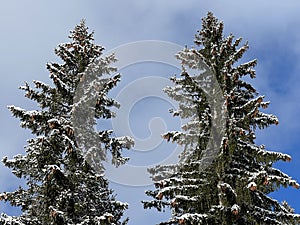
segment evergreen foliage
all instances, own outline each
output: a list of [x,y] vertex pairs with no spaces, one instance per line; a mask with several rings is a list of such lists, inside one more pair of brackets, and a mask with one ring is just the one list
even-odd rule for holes
[[[189,122],[182,126],[182,131],[169,131],[162,136],[168,141],[175,141],[184,148],[178,165],[157,166],[149,170],[156,188],[145,192],[154,200],[143,201],[144,208],[156,208],[159,212],[167,208],[172,208],[172,217],[167,221],[159,224],[212,225],[230,225],[234,224],[247,225],[270,224],[275,225],[294,225],[300,223],[300,218],[286,202],[281,203],[267,195],[283,187],[291,186],[298,189],[300,184],[281,171],[273,167],[273,163],[280,161],[290,161],[291,157],[286,154],[270,151],[263,145],[258,146],[255,142],[255,131],[278,123],[276,116],[262,112],[270,103],[264,100],[264,96],[258,94],[255,88],[242,78],[246,77],[255,78],[256,74],[254,68],[257,62],[254,60],[240,64],[239,62],[248,48],[248,44],[240,45],[242,38],[237,39],[231,34],[225,38],[223,34],[223,22],[217,20],[211,12],[202,21],[202,28],[195,37],[196,48],[186,48],[177,54],[177,58],[181,61],[183,67],[181,77],[173,77],[174,86],[165,88],[165,92],[179,103],[179,109],[172,112],[174,116],[179,116]],[[217,80],[222,96],[223,102],[214,102],[213,92],[205,91],[204,84],[208,80],[213,81],[213,77]],[[205,156],[211,147],[217,148],[214,160],[210,160],[208,165],[203,164],[206,160]],[[201,64],[206,64],[210,69],[212,76],[202,71]],[[188,72],[198,68],[198,74],[194,75]],[[217,123],[214,126],[213,121],[220,121],[224,119],[225,123]],[[210,88],[215,88],[215,84],[211,82]],[[214,134],[217,130],[222,137]],[[215,104],[220,104],[218,108]]]
[[[25,155],[16,155],[13,159],[3,158],[5,166],[11,168],[13,173],[19,178],[25,179],[27,183],[26,187],[21,187],[17,190],[12,192],[4,192],[0,194],[0,200],[9,201],[11,205],[21,207],[22,215],[13,217],[8,215],[1,215],[0,224],[39,225],[51,224],[56,225],[67,224],[88,225],[97,224],[110,224],[117,225],[126,224],[127,220],[121,222],[122,215],[128,204],[117,201],[104,176],[102,161],[107,158],[107,152],[111,152],[112,163],[117,166],[128,161],[120,155],[123,148],[131,148],[133,141],[128,137],[117,138],[112,136],[112,130],[103,130],[98,133],[93,131],[97,119],[108,119],[115,115],[110,109],[119,104],[107,96],[108,92],[115,86],[120,79],[120,74],[112,75],[117,70],[109,65],[116,60],[113,55],[102,57],[104,47],[94,44],[93,33],[89,33],[84,21],[80,22],[70,34],[71,42],[60,44],[55,50],[56,55],[61,59],[63,63],[48,63],[47,68],[53,82],[52,86],[39,81],[33,81],[36,87],[32,87],[27,83],[19,89],[25,90],[25,96],[38,104],[38,110],[27,110],[13,106],[8,106],[13,115],[21,120],[20,126],[30,130],[34,137],[28,141]],[[89,112],[82,107],[90,103]]]

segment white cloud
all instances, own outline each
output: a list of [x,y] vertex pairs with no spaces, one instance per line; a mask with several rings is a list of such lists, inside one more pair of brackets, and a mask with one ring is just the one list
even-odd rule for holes
[[[0,145],[3,154],[21,152],[26,139],[20,135],[20,142],[16,144],[16,131],[20,129],[17,122],[10,122],[10,132],[6,132],[7,122],[13,120],[7,112],[6,105],[19,103],[23,101],[22,93],[17,90],[18,84],[22,84],[23,80],[46,79],[48,75],[44,68],[47,61],[57,61],[53,54],[53,49],[58,43],[67,41],[68,30],[72,29],[82,18],[86,18],[88,26],[95,31],[96,42],[104,45],[109,50],[127,42],[149,39],[159,39],[176,42],[182,45],[192,43],[195,32],[201,25],[201,18],[206,15],[207,11],[212,11],[219,19],[224,21],[226,34],[231,32],[237,36],[243,36],[245,40],[249,40],[250,48],[248,57],[258,57],[259,61],[258,72],[258,77],[253,83],[266,98],[272,102],[271,107],[272,113],[278,114],[281,121],[280,125],[275,129],[263,131],[262,141],[277,143],[278,147],[282,147],[289,142],[291,146],[297,141],[294,135],[281,135],[291,131],[300,133],[300,118],[299,90],[300,82],[299,75],[300,66],[295,66],[300,60],[300,22],[299,17],[300,1],[296,0],[282,1],[268,1],[254,0],[250,1],[230,0],[203,1],[195,0],[158,0],[146,1],[136,0],[122,1],[118,0],[106,1],[91,1],[87,2],[77,1],[68,2],[55,0],[41,3],[36,1],[22,2],[11,0],[2,4],[0,11],[0,21],[2,29],[2,41],[0,45],[1,66],[0,99],[0,124],[6,124],[0,128],[2,137]],[[289,82],[285,86],[284,93],[279,93],[272,80],[272,70],[283,70],[280,61],[276,60],[278,58],[292,57],[290,69],[281,71],[282,82]],[[7,170],[1,170],[0,176],[9,177]],[[1,182],[0,191],[6,188],[7,183]],[[280,85],[280,78],[277,84]]]

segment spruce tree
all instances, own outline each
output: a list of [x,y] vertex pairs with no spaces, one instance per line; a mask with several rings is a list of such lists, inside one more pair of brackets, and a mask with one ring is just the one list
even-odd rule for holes
[[[196,33],[194,44],[198,47],[190,49],[186,48],[177,54],[177,58],[181,61],[182,69],[181,77],[173,77],[174,86],[165,88],[166,93],[179,103],[179,109],[172,112],[174,116],[179,116],[188,122],[182,126],[182,131],[169,131],[162,136],[168,141],[173,141],[184,147],[178,165],[169,165],[159,166],[149,169],[156,188],[145,193],[154,199],[150,201],[143,201],[144,208],[155,208],[160,211],[166,208],[171,208],[172,216],[169,220],[159,224],[212,225],[230,225],[234,224],[253,225],[275,224],[294,225],[300,223],[300,214],[294,214],[293,210],[286,202],[280,203],[268,195],[282,187],[292,186],[298,189],[299,185],[295,180],[273,166],[276,161],[290,161],[291,157],[285,154],[268,150],[264,145],[256,145],[255,140],[255,133],[257,129],[263,129],[269,126],[278,124],[278,119],[273,115],[262,112],[271,103],[265,100],[250,83],[246,81],[245,77],[255,78],[256,74],[254,68],[257,62],[253,60],[242,64],[238,63],[248,48],[248,43],[241,45],[241,38],[235,39],[232,34],[226,37],[223,33],[223,22],[214,17],[213,13],[208,13],[206,17],[202,19],[202,29]],[[215,88],[214,79],[218,82],[223,101],[214,101],[216,92],[207,90]],[[216,153],[213,160],[206,156],[214,156],[207,153],[211,150]],[[203,63],[209,68],[210,73],[203,72]],[[190,74],[191,69],[198,69],[198,74]],[[221,136],[215,135],[216,129]],[[214,125],[212,121],[221,121]],[[208,86],[204,84],[208,81]]]
[[[11,168],[13,173],[18,177],[26,180],[27,185],[12,192],[4,192],[0,194],[1,200],[8,201],[11,205],[20,207],[22,211],[21,216],[11,216],[2,214],[0,224],[44,225],[49,224],[92,224],[111,224],[118,225],[127,223],[127,219],[122,222],[121,218],[128,204],[117,201],[104,176],[103,161],[108,158],[106,152],[111,152],[112,163],[118,166],[126,162],[127,158],[122,157],[121,152],[123,148],[131,148],[133,141],[128,137],[113,137],[113,131],[103,129],[99,132],[92,131],[98,119],[108,119],[115,115],[111,108],[119,105],[115,100],[108,97],[108,92],[120,81],[120,76],[110,64],[116,61],[114,55],[102,56],[104,47],[94,44],[94,33],[89,31],[83,19],[70,34],[70,42],[61,44],[55,49],[55,54],[61,59],[62,63],[48,63],[47,66],[53,85],[34,80],[34,88],[27,83],[19,88],[24,91],[26,97],[37,103],[37,108],[33,110],[27,110],[13,106],[8,106],[13,115],[21,120],[20,126],[30,130],[33,135],[25,148],[26,153],[17,155],[13,159],[3,158],[4,166]],[[87,112],[85,106],[89,106]]]

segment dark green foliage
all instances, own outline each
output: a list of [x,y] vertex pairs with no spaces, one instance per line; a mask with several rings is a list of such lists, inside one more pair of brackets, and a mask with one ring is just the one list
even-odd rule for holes
[[[21,207],[23,214],[14,218],[3,214],[0,224],[30,224],[38,225],[55,224],[59,225],[64,224],[111,224],[118,225],[127,223],[120,220],[127,205],[116,200],[108,186],[108,182],[104,176],[102,161],[106,159],[106,153],[111,151],[113,163],[118,166],[128,160],[120,155],[122,148],[130,148],[133,143],[131,139],[127,137],[116,138],[111,135],[113,131],[103,130],[98,133],[93,131],[96,120],[100,118],[105,119],[110,118],[114,115],[110,108],[119,104],[107,96],[108,92],[115,86],[120,79],[120,74],[111,76],[117,70],[109,65],[116,60],[113,55],[101,57],[104,48],[93,43],[93,33],[89,33],[84,20],[70,33],[71,42],[59,45],[55,50],[56,55],[62,60],[62,64],[54,63],[47,64],[53,86],[34,80],[35,88],[26,83],[21,89],[25,91],[25,96],[38,104],[38,110],[27,110],[13,106],[9,107],[13,115],[21,120],[21,127],[29,129],[35,137],[29,140],[25,148],[26,154],[16,156],[12,159],[4,158],[3,162],[18,178],[24,178],[28,185],[13,192],[5,192],[0,194],[1,200],[9,201],[12,205]],[[87,115],[82,108],[80,101],[84,102],[93,108]],[[84,83],[84,79],[90,81]]]
[[[210,225],[260,225],[277,224],[294,225],[300,223],[300,215],[294,214],[292,209],[285,203],[281,204],[276,200],[271,198],[267,195],[282,187],[292,186],[299,189],[299,184],[287,175],[273,167],[273,163],[280,160],[291,161],[290,155],[266,150],[264,145],[258,146],[255,142],[255,131],[278,123],[277,118],[273,115],[263,113],[261,109],[267,108],[269,104],[243,77],[255,78],[255,71],[256,59],[239,65],[240,60],[248,48],[248,43],[240,46],[241,38],[235,40],[233,35],[223,37],[223,23],[217,20],[211,12],[203,20],[202,29],[195,35],[195,42],[197,48],[185,49],[178,53],[177,58],[181,61],[183,68],[181,77],[171,78],[175,85],[165,90],[168,95],[179,103],[179,110],[172,113],[184,119],[188,119],[188,123],[182,126],[182,131],[171,131],[163,135],[165,139],[175,141],[184,148],[178,165],[158,166],[149,170],[156,186],[155,191],[146,191],[146,194],[155,199],[151,201],[143,201],[145,208],[156,208],[160,211],[166,207],[172,208],[172,216],[169,221],[159,224]],[[209,73],[203,71],[203,63],[209,68]],[[217,90],[220,90],[221,98],[217,98]],[[207,160],[207,156],[215,156],[213,160]],[[191,73],[198,69],[196,75]],[[216,152],[212,155],[206,152]],[[208,85],[203,84],[208,81]]]

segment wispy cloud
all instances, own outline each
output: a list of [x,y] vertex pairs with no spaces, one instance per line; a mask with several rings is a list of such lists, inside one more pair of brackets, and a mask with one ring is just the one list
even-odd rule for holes
[[[257,79],[251,81],[261,94],[266,95],[266,99],[272,102],[269,111],[279,116],[281,125],[259,133],[258,141],[280,151],[286,149],[292,154],[299,156],[298,134],[300,133],[300,105],[299,101],[300,91],[300,65],[300,21],[299,17],[300,1],[292,0],[288,2],[255,0],[246,2],[237,0],[218,1],[190,0],[143,1],[137,0],[122,1],[114,0],[105,2],[101,1],[89,1],[89,3],[75,0],[71,2],[54,0],[50,2],[24,1],[11,0],[2,4],[0,10],[1,38],[0,47],[1,65],[0,100],[0,140],[1,156],[22,153],[22,149],[29,135],[20,129],[17,120],[11,117],[6,107],[10,104],[29,106],[28,102],[24,102],[23,93],[16,89],[25,80],[41,79],[49,81],[45,65],[49,61],[57,61],[52,49],[59,43],[67,41],[68,31],[74,27],[82,18],[86,19],[89,27],[95,31],[96,43],[103,44],[109,50],[127,42],[149,39],[155,39],[175,42],[181,45],[192,45],[195,32],[201,25],[201,18],[206,15],[207,11],[211,11],[220,19],[224,21],[226,34],[233,33],[238,37],[243,36],[245,41],[249,40],[250,49],[247,54],[247,58],[258,58]],[[1,191],[10,188],[5,180],[11,179],[12,175],[1,165],[0,175],[1,179],[0,186]],[[132,217],[136,212],[143,213],[141,206],[136,206],[130,213]],[[299,166],[292,160],[290,172]],[[15,180],[9,183],[17,187],[19,183]],[[299,203],[293,206],[300,212]],[[298,181],[300,176],[293,171]],[[151,224],[151,213],[149,213],[149,224]],[[140,224],[133,220],[130,224]],[[119,187],[121,192],[126,190]],[[126,199],[126,194],[122,195]]]

